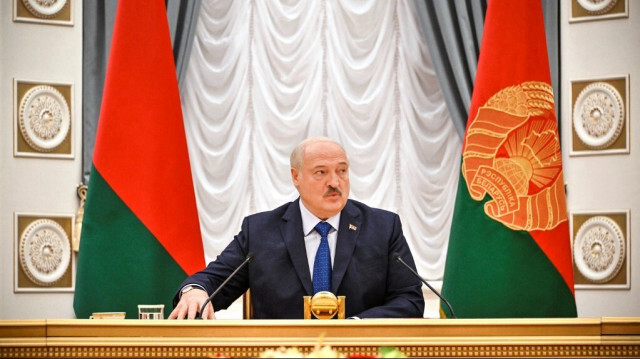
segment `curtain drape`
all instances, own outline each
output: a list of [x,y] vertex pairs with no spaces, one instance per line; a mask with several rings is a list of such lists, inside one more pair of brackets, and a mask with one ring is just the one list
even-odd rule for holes
[[475,76],[487,4],[486,0],[462,0],[446,1],[416,0],[415,2],[421,24],[443,93],[457,131],[460,137],[464,136]]
[[559,111],[561,90],[560,81],[560,31],[559,26],[560,6],[560,2],[555,0],[541,0],[545,27],[545,31],[552,86],[554,93],[554,100],[556,107],[556,116],[559,132],[561,129],[561,111]]
[[[83,130],[83,182],[88,184],[91,168],[93,151],[102,98],[104,83],[113,28],[118,1],[100,1],[83,1],[83,82],[82,86],[83,106],[82,112]],[[195,26],[200,5],[200,0],[181,1],[177,0],[166,0],[167,14],[172,41],[177,74],[179,83],[184,76],[186,64],[191,48]]]
[[193,46],[181,95],[204,246],[208,261],[216,257],[239,230],[243,216],[273,208],[298,197],[290,177],[289,153],[299,141],[309,136],[326,135],[342,143],[350,159],[351,198],[400,213],[404,232],[413,251],[419,271],[429,279],[439,279],[442,275],[459,167],[461,143],[445,104],[412,0],[384,1],[341,0],[337,1],[241,1],[223,0],[202,3]]
[[183,82],[194,36],[198,17],[199,10],[201,5],[201,0],[190,0],[186,1],[180,0],[166,0],[167,13],[169,24],[173,48],[174,58],[179,86],[182,87]]
[[100,110],[109,51],[115,18],[115,13],[118,1],[88,1],[83,4],[83,71],[82,98],[83,144],[83,171],[82,175],[84,183],[88,183],[92,164],[92,159],[97,126]]
[[[451,1],[415,0],[415,6],[438,77],[450,113],[460,137],[464,136],[477,65],[487,5],[487,0],[455,0]],[[555,0],[541,0],[543,10],[549,62],[552,84],[554,91],[555,103],[559,104],[560,95],[559,72],[559,2]],[[557,120],[560,124],[560,112],[556,111]]]

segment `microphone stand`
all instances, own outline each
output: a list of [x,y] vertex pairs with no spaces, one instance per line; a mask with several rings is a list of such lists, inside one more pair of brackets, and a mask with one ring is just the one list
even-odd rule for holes
[[395,260],[402,264],[407,268],[419,279],[434,293],[446,304],[451,313],[453,319],[457,318],[450,303],[436,290],[424,279],[410,266],[405,262],[404,262],[399,253],[394,253],[393,256]]
[[228,283],[230,279],[234,277],[237,272],[252,260],[253,256],[253,253],[249,253],[246,258],[225,280],[212,294],[202,305],[199,313],[197,314],[196,319],[202,319],[202,314],[205,308],[224,286]]

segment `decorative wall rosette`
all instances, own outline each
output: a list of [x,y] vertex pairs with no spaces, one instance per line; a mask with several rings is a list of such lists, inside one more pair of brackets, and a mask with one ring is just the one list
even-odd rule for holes
[[606,283],[616,276],[622,267],[625,255],[625,244],[624,237],[620,228],[613,220],[605,216],[595,216],[586,221],[579,229],[573,247],[575,265],[583,276],[595,283]]
[[71,239],[73,235],[73,215],[55,214],[14,213],[15,219],[14,292],[68,292],[74,290],[74,276],[75,266],[73,260],[73,254],[71,246]]
[[629,148],[629,75],[618,75],[606,77],[571,81],[572,104],[571,123],[571,156],[615,154],[629,154]]
[[614,87],[605,82],[594,82],[584,88],[578,96],[574,106],[573,119],[573,125],[577,135],[586,146],[592,149],[600,149],[607,148],[613,144],[621,134],[625,120],[625,116],[624,103],[620,94]]
[[73,85],[71,84],[28,81],[14,79],[14,114],[15,118],[14,135],[14,155],[19,157],[74,158],[72,103]]
[[22,2],[29,12],[38,18],[47,19],[55,17],[64,7],[67,3],[67,0],[22,0]]
[[27,22],[43,24],[68,25],[73,25],[72,20],[72,2],[75,0],[10,0],[14,2],[13,11],[13,20],[19,22]]
[[590,14],[594,15],[598,15],[606,13],[610,11],[616,4],[618,0],[577,0],[578,4],[586,11]]
[[39,286],[47,287],[51,286],[61,279],[69,267],[71,258],[71,251],[69,238],[60,224],[50,219],[39,219],[31,223],[24,231],[20,239],[19,252],[20,264],[24,272],[31,281]]
[[69,107],[66,100],[62,94],[53,87],[45,85],[39,85],[32,88],[25,94],[20,103],[19,118],[19,127],[25,141],[35,150],[41,152],[50,152],[60,145],[67,136],[70,128],[70,114]]
[[572,250],[574,273],[574,281],[576,289],[630,289],[630,275],[631,261],[629,245],[630,227],[630,210],[600,210],[599,211],[571,212]]
[[571,15],[570,22],[579,21],[602,20],[615,18],[628,17],[628,12],[629,0],[571,0]]

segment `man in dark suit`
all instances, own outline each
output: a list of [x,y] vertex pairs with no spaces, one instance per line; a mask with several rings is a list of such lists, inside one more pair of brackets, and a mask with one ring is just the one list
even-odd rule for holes
[[308,138],[298,145],[291,155],[291,175],[300,198],[271,211],[245,217],[240,232],[221,254],[202,271],[191,276],[184,281],[174,299],[174,309],[168,318],[194,318],[208,297],[245,259],[248,253],[253,253],[253,260],[230,281],[207,306],[201,315],[203,319],[215,319],[214,309],[225,309],[247,290],[251,289],[253,317],[257,319],[303,318],[303,297],[325,290],[346,298],[346,316],[361,318],[423,317],[424,305],[420,282],[405,268],[395,261],[392,254],[396,252],[415,269],[414,261],[403,234],[399,217],[394,213],[369,207],[359,202],[349,199],[349,163],[344,149],[334,141],[324,137]]

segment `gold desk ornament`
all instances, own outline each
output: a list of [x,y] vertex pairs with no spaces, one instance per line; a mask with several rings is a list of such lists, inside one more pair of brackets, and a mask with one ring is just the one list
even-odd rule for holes
[[338,315],[338,319],[345,319],[345,296],[336,297],[333,293],[326,291],[317,292],[313,297],[309,296],[303,296],[304,304],[304,319],[311,319],[311,315],[318,319],[331,319]]
[[76,214],[74,226],[75,228],[72,238],[72,250],[78,253],[81,234],[83,217],[84,213],[84,207],[86,199],[88,189],[88,185],[82,184],[78,184],[76,191],[78,196],[80,200],[80,203]]

